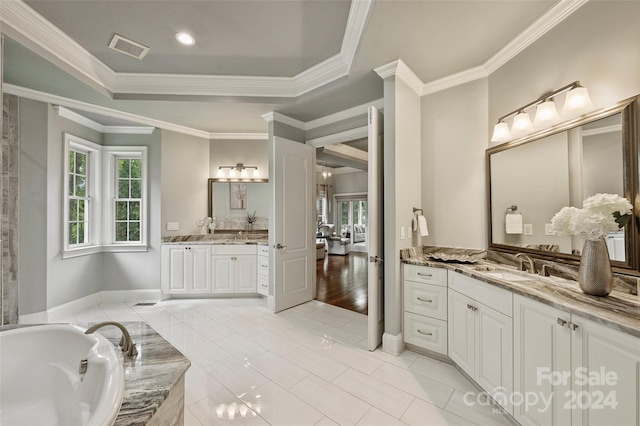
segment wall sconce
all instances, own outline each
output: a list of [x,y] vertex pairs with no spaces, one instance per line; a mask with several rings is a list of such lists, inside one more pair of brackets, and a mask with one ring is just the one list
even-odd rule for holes
[[212,181],[225,182],[225,181],[232,182],[268,182],[267,178],[261,178],[260,173],[257,166],[246,166],[242,163],[237,163],[236,165],[230,166],[219,166],[215,177]]
[[[511,139],[513,131],[514,134],[527,132],[532,130],[534,126],[553,122],[559,118],[559,117],[553,97],[563,92],[568,91],[565,98],[565,102],[562,110],[562,114],[570,114],[593,107],[586,88],[580,85],[579,80],[553,91],[545,94],[534,101],[507,114],[499,118],[497,123],[494,127],[494,131],[491,140],[493,142],[502,142]],[[526,109],[536,105],[536,112],[533,124]],[[510,131],[505,119],[514,116],[512,126]]]

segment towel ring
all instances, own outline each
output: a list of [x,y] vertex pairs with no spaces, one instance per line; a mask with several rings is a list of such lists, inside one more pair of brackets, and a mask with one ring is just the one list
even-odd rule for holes
[[506,213],[509,214],[511,214],[516,213],[518,208],[517,205],[512,205],[506,209]]

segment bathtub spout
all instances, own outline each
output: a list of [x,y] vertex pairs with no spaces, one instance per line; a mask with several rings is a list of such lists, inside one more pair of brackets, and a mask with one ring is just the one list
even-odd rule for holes
[[109,326],[109,325],[118,327],[122,331],[122,336],[119,344],[122,348],[122,351],[127,353],[128,356],[134,356],[138,354],[135,343],[131,338],[126,328],[121,324],[117,322],[110,321],[106,321],[95,325],[86,330],[84,334],[91,334],[97,330],[105,326]]

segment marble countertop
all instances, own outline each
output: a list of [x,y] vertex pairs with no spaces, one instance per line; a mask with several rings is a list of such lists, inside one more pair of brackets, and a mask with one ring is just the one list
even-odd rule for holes
[[[518,271],[513,267],[484,260],[480,260],[475,263],[459,263],[435,261],[429,256],[419,254],[402,259],[403,263],[449,269],[482,281],[511,291],[521,295],[555,307],[638,337],[640,337],[640,297],[614,290],[608,297],[599,297],[586,294],[581,291],[576,281],[555,277],[545,277]],[[513,281],[498,278],[479,271],[479,269],[489,267],[519,274],[528,279]]]
[[227,245],[257,245],[268,244],[268,234],[264,233],[244,233],[240,239],[237,233],[231,234],[226,234],[222,233],[216,234],[188,235],[164,237],[162,239],[162,244],[204,244]]

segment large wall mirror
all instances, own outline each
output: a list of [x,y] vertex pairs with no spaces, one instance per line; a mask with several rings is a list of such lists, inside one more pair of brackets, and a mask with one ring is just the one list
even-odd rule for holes
[[[637,214],[640,210],[638,128],[640,121],[640,97],[634,97],[605,110],[589,114],[578,119],[535,134],[488,149],[486,153],[489,203],[489,249],[512,253],[525,252],[541,258],[578,264],[584,241],[577,237],[555,236],[550,225],[551,219],[563,206],[581,207],[584,199],[597,193],[611,193],[626,197],[634,206],[634,217],[622,231],[607,235],[607,240],[612,264],[616,271],[637,274],[640,270],[640,220]],[[507,214],[515,211],[521,215],[523,226],[521,232],[507,231]]]
[[268,217],[271,200],[271,193],[269,185],[261,182],[220,182],[213,179],[208,179],[208,216],[215,217],[219,220],[231,218],[246,218],[247,214],[252,214],[255,212],[256,217],[260,217],[264,218]]

